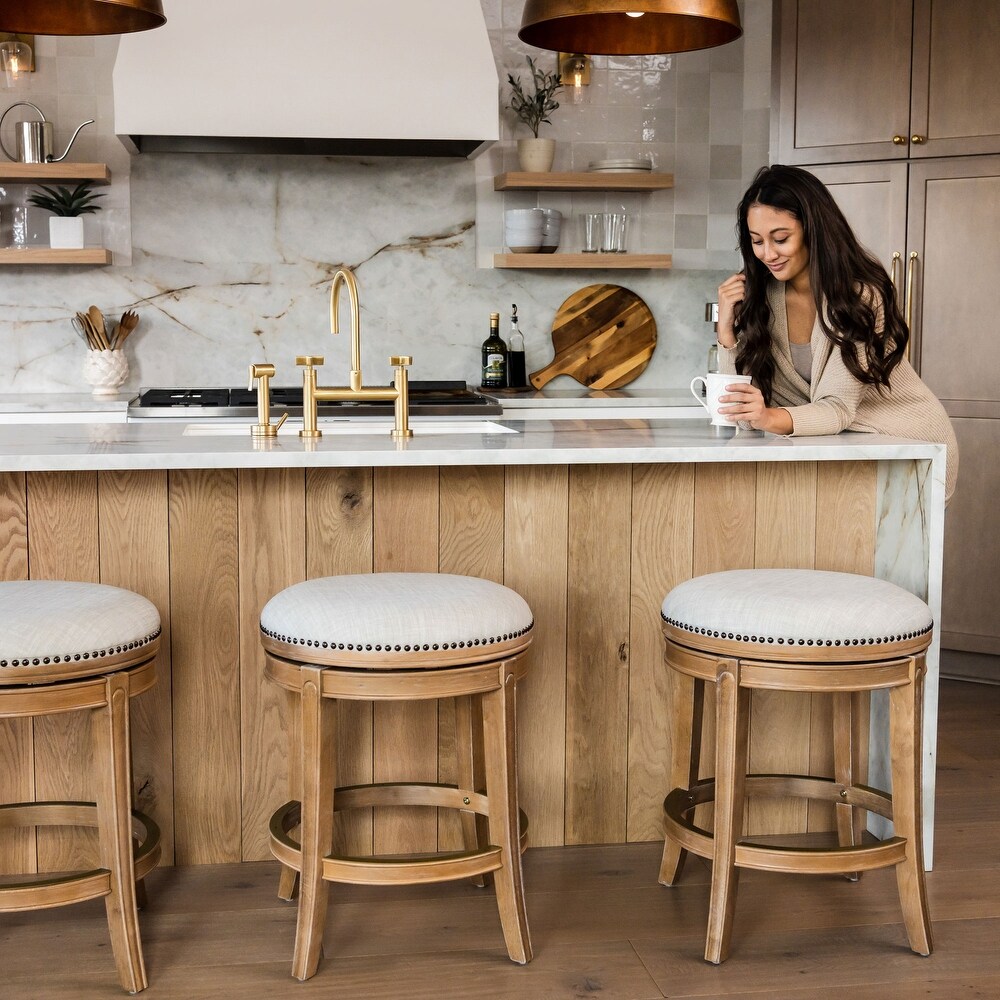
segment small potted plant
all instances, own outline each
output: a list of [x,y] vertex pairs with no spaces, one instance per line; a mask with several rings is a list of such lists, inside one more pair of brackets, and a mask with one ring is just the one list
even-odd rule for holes
[[533,139],[518,139],[518,152],[521,168],[525,171],[547,171],[551,169],[555,151],[555,140],[538,137],[539,127],[544,123],[550,123],[549,115],[560,106],[553,97],[562,85],[558,71],[550,73],[538,68],[529,55],[527,63],[531,76],[531,92],[527,93],[520,80],[508,73],[508,79],[511,89],[509,107],[519,121],[531,128]]
[[29,203],[54,213],[49,219],[50,247],[54,249],[80,249],[84,248],[83,215],[96,212],[102,207],[94,203],[104,194],[94,193],[90,183],[82,182],[72,189],[64,186],[56,187],[40,186],[40,191],[33,194],[28,199]]

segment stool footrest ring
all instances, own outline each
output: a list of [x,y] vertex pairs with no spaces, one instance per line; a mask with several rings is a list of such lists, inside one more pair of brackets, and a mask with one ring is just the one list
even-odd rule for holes
[[[493,844],[476,851],[437,852],[420,855],[360,857],[329,855],[323,861],[323,880],[358,884],[412,884],[456,880],[494,871],[502,867],[501,848]],[[334,793],[335,810],[366,807],[412,805],[460,809],[488,816],[487,796],[448,785],[397,783],[337,787]],[[275,811],[270,820],[270,847],[273,854],[282,864],[301,872],[301,845],[289,835],[300,823],[301,802],[293,799]],[[528,820],[524,812],[519,809],[519,848],[522,854],[527,844]]]
[[[736,867],[810,874],[824,874],[872,870],[899,864],[906,856],[906,838],[893,837],[874,845],[856,845],[826,848],[790,847],[756,844],[749,840],[742,840],[736,844],[735,861]],[[821,799],[859,807],[892,818],[892,798],[882,791],[864,786],[843,786],[832,779],[811,776],[762,774],[746,776],[746,796],[789,796]],[[690,789],[676,788],[669,793],[664,802],[665,828],[668,836],[692,854],[709,859],[714,857],[714,840],[712,833],[694,825],[686,816],[699,805],[715,800],[715,779],[709,778],[696,782]]]
[[[110,893],[110,872],[103,867],[90,870],[48,876],[41,874],[19,882],[6,882],[0,889],[0,912],[26,911],[55,907],[102,897]],[[43,801],[26,803],[11,803],[0,805],[0,829],[47,826],[97,827],[97,805],[92,802],[66,801]],[[133,836],[137,841],[134,848],[134,868],[136,882],[144,878],[160,860],[160,829],[152,819],[138,810],[132,810]]]

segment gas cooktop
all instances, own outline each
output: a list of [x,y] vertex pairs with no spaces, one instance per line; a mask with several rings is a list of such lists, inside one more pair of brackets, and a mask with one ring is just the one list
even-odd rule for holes
[[[129,406],[132,414],[141,418],[246,417],[256,416],[257,391],[244,388],[151,388],[141,390],[138,398]],[[424,381],[410,380],[409,385],[410,414],[432,416],[471,415],[496,416],[503,412],[500,403],[471,389],[462,381]],[[318,413],[325,416],[336,415],[377,416],[394,414],[394,404],[390,401],[318,401]],[[270,394],[272,413],[276,416],[286,411],[290,416],[302,416],[302,387],[272,386]]]

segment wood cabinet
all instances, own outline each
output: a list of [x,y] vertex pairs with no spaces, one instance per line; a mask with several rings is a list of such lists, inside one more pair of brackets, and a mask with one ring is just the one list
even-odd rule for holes
[[776,66],[780,108],[776,161],[799,164],[920,158],[1000,152],[1000,76],[994,67],[1000,47],[1000,4],[978,0],[837,0],[780,0],[776,30],[780,48]]
[[[89,163],[61,163],[28,164],[11,162],[0,167],[0,185],[70,184],[74,185],[86,181],[97,186],[111,183],[110,171],[106,164]],[[53,249],[46,246],[0,247],[0,265],[51,265],[55,264],[90,265],[110,264],[112,258],[111,251],[102,247],[86,247],[82,249]]]
[[1000,656],[1000,625],[993,597],[1000,588],[1000,523],[995,498],[1000,492],[1000,472],[994,458],[1000,451],[1000,337],[994,293],[1000,266],[1000,156],[947,158],[905,163],[843,164],[809,167],[832,191],[858,235],[891,271],[896,256],[896,285],[912,331],[911,356],[922,377],[942,401],[952,419],[959,442],[961,461],[958,487],[946,517],[942,626],[943,648]]
[[[673,174],[642,172],[545,172],[507,172],[494,177],[494,191],[626,192],[635,193],[665,190],[673,187]],[[672,256],[667,254],[610,253],[499,253],[493,255],[494,268],[541,269],[667,269],[672,266]]]

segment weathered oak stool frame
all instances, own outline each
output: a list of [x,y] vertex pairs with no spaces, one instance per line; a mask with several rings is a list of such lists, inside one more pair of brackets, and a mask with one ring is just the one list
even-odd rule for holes
[[[142,597],[113,587],[45,581],[0,582],[0,719],[33,718],[79,711],[90,712],[96,802],[64,801],[17,802],[0,805],[0,829],[47,826],[97,827],[100,867],[91,870],[6,880],[0,888],[0,912],[39,910],[104,897],[114,959],[122,987],[131,994],[147,988],[137,915],[137,896],[142,897],[141,881],[160,859],[160,830],[148,816],[132,809],[129,701],[155,684],[154,660],[159,644],[159,619],[154,607]],[[18,657],[9,651],[18,647],[34,651]],[[33,616],[45,624],[36,630],[28,618]]]
[[[360,644],[340,641],[307,642],[266,629],[268,606],[262,615],[262,644],[266,653],[266,677],[297,696],[300,714],[300,736],[291,753],[299,755],[302,797],[282,805],[270,818],[270,847],[283,866],[279,896],[291,900],[298,873],[299,897],[292,975],[303,981],[316,973],[320,957],[331,882],[362,884],[413,884],[473,878],[482,886],[486,873],[492,872],[502,929],[509,957],[522,965],[533,957],[524,901],[521,855],[527,843],[527,819],[518,807],[516,764],[516,688],[526,671],[526,654],[533,635],[529,616],[526,628],[476,641],[433,644]],[[398,782],[336,787],[336,700],[391,701],[437,700],[455,698],[458,785]],[[461,810],[464,851],[402,856],[347,857],[333,854],[334,811],[373,806],[428,806]],[[465,579],[436,574],[407,574],[415,591],[432,589],[437,581]],[[279,594],[281,598],[300,587],[301,600],[310,601],[311,586],[328,581],[308,581]],[[405,574],[370,574],[371,579]],[[503,591],[500,585],[474,581]],[[298,827],[299,841],[291,834]]]
[[[855,873],[894,865],[907,936],[913,952],[930,955],[932,940],[924,877],[921,812],[922,713],[925,652],[931,641],[931,624],[919,625],[922,606],[930,623],[930,613],[919,599],[881,580],[815,571],[748,570],[714,574],[687,583],[703,585],[702,598],[713,597],[703,611],[677,618],[668,598],[664,603],[662,626],[672,694],[672,755],[669,792],[664,803],[666,833],[659,882],[672,886],[681,874],[686,851],[713,861],[705,960],[718,964],[729,956],[739,867],[810,874]],[[780,631],[781,608],[773,612],[776,619],[751,635],[731,631],[718,609],[731,587],[757,586],[766,594],[779,573],[784,574],[802,602],[823,602],[831,583],[873,591],[866,599],[904,595],[910,615],[897,633],[851,638],[851,619],[842,620],[844,639],[810,639]],[[750,727],[750,692],[756,690],[832,693],[835,776],[747,774]],[[743,834],[746,796],[802,796],[836,803],[838,847],[809,849],[756,844]],[[889,689],[892,794],[867,786],[868,695],[877,689]],[[715,684],[716,708],[715,778],[699,779],[704,684]],[[895,836],[874,844],[861,843],[867,810],[892,820]],[[714,803],[713,832],[696,827],[690,814],[703,803]]]

